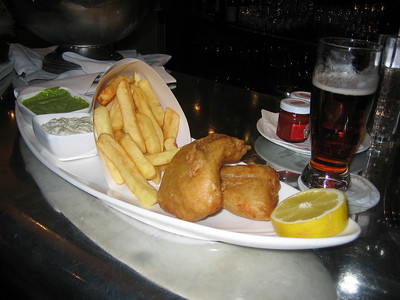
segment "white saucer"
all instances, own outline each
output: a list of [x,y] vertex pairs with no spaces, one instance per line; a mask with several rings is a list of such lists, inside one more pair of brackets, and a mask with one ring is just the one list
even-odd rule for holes
[[[255,142],[254,147],[257,154],[270,164],[273,167],[278,170],[288,170],[297,173],[301,173],[306,166],[310,160],[310,156],[305,154],[295,152],[291,150],[276,144],[270,141],[262,136],[259,136]],[[360,171],[364,170],[367,165],[367,156],[363,153],[359,153],[354,155],[350,162],[349,167],[350,172],[358,174]]]
[[[359,213],[375,206],[379,202],[380,198],[380,194],[376,187],[368,180],[361,176],[355,174],[351,174],[351,181],[349,189],[345,192],[349,208],[349,214]],[[299,175],[298,181],[298,185],[299,189],[303,191],[308,189],[302,181]]]

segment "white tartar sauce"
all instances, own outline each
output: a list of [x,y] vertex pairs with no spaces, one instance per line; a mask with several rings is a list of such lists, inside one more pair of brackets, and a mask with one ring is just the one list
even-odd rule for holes
[[42,124],[41,126],[47,133],[55,135],[62,135],[60,136],[76,134],[87,133],[93,132],[93,122],[91,116],[86,116],[82,117],[64,118],[66,117],[56,118],[52,119],[46,123]]

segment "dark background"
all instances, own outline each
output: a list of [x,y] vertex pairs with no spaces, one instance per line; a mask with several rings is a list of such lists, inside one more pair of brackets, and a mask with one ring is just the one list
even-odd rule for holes
[[[397,34],[399,30],[399,19],[397,15],[400,11],[400,1],[365,1],[287,0],[232,1],[204,0],[190,1],[168,0],[165,9],[166,39],[166,52],[174,56],[169,65],[173,69],[249,89],[281,96],[293,90],[309,90],[317,43],[319,38],[325,36],[342,36],[377,41],[379,34]],[[233,22],[229,15],[232,8],[236,12]]]
[[[166,53],[172,56],[167,68],[255,91],[269,93],[278,96],[283,96],[294,90],[310,90],[310,82],[317,42],[321,36],[343,36],[377,41],[379,34],[398,34],[400,25],[398,14],[400,10],[400,1],[394,0],[339,0],[334,1],[316,0],[161,0],[148,18],[131,35],[113,45],[117,49],[135,49],[142,54],[157,53]],[[49,46],[47,42],[35,37],[15,22],[7,29],[0,22],[1,52],[1,62],[7,61],[8,43],[24,41],[27,46],[34,47]],[[1,5],[2,13],[0,19],[4,20],[5,6]]]

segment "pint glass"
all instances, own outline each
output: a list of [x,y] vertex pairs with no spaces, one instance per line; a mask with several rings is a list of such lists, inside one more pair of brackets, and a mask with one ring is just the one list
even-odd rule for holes
[[379,81],[379,73],[382,49],[379,45],[366,41],[343,38],[324,38],[319,41],[316,63],[312,78],[311,109],[310,113],[311,131],[311,160],[302,173],[301,178],[304,185],[309,188],[321,187],[347,190],[350,183],[350,175],[348,169],[349,162],[357,148],[360,141]]

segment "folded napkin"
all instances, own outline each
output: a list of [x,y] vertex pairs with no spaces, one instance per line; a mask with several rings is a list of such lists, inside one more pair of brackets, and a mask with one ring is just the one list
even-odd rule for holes
[[278,121],[279,113],[274,113],[263,109],[261,112],[262,116],[262,132],[260,132],[263,136],[272,142],[279,145],[294,151],[302,154],[311,155],[311,144],[309,137],[306,141],[299,143],[293,143],[287,142],[283,140],[277,136],[276,132]]
[[[42,70],[44,57],[55,50],[56,46],[44,48],[31,49],[23,45],[14,43],[9,46],[9,59],[16,73],[21,76],[14,82],[15,94],[17,98],[26,87],[45,87],[62,86],[71,88],[81,94],[85,94],[89,95],[95,92],[96,84],[92,84],[97,77],[106,72],[108,68],[117,61],[101,61],[88,58],[73,52],[66,52],[62,54],[63,59],[79,66],[76,70],[70,70],[60,74],[55,74]],[[142,55],[137,53],[136,50],[124,50],[119,53],[125,58],[135,58],[144,61],[154,68],[154,69],[162,78],[168,84],[177,82],[165,69],[163,65],[171,59],[171,56],[164,54],[158,54]]]
[[84,73],[88,74],[93,73],[99,73],[104,72],[116,61],[101,61],[88,58],[73,52],[65,52],[62,54],[62,58],[66,61],[79,65]]
[[10,62],[6,63],[0,64],[0,81],[4,79],[6,77],[11,73],[13,72],[13,64]]
[[[145,62],[153,68],[161,77],[167,84],[174,83],[176,82],[176,79],[169,74],[165,69],[163,65],[164,65],[171,59],[171,55],[161,54],[157,54],[141,55],[136,52],[136,50],[124,50],[122,51],[117,51],[125,58],[135,58],[141,60]],[[109,67],[113,65],[117,61],[100,61],[92,59],[85,57],[73,52],[65,52],[62,56],[64,60],[74,63],[81,66],[83,72],[87,74],[92,73],[103,72],[107,71]]]
[[20,76],[24,76],[18,81],[22,87],[23,85],[27,86],[30,81],[38,79],[45,80],[50,80],[56,78],[58,74],[53,74],[42,70],[43,62],[45,55],[54,51],[56,47],[41,48],[35,49],[31,49],[20,44],[12,43],[9,47],[9,53],[8,51],[9,60],[12,64],[16,73]]
[[3,63],[5,64],[0,64],[0,95],[1,97],[4,93],[12,83],[12,82],[14,78],[14,71],[13,67],[11,63]]
[[53,80],[45,81],[39,83],[21,87],[17,88],[14,88],[14,94],[16,98],[25,94],[37,91],[38,88],[42,88],[63,87],[69,88],[82,95],[93,95],[97,86],[94,82],[96,78],[99,74],[95,73],[90,74],[80,75],[76,76],[63,78],[58,78]]

